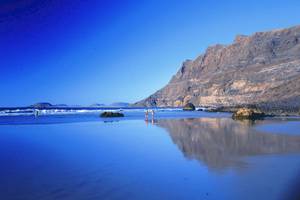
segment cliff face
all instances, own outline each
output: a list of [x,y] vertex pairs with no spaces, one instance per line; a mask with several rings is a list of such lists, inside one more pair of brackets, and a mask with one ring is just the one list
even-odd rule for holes
[[208,47],[205,53],[194,60],[187,60],[166,86],[142,101],[136,103],[136,105],[151,106],[182,106],[188,102],[190,102],[198,106],[222,106],[259,105],[263,104],[279,108],[289,107],[300,108],[300,26],[290,28],[265,32],[259,32],[249,36],[238,35],[232,45],[217,45]]

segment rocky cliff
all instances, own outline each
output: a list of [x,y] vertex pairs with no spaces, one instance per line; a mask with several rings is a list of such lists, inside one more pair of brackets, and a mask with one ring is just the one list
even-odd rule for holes
[[258,32],[250,36],[238,35],[232,44],[228,45],[217,45],[208,47],[205,53],[194,60],[188,60],[183,63],[177,74],[173,76],[169,83],[164,87],[135,105],[148,106],[173,106],[178,107],[190,102],[198,106],[218,106],[229,107],[251,105],[263,105],[271,108],[290,109],[300,109],[300,26],[296,26],[287,29],[275,30],[267,32]]

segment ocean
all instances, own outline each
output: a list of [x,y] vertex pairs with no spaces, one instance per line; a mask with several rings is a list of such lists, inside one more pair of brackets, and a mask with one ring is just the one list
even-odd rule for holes
[[269,118],[258,121],[236,121],[232,120],[229,113],[211,113],[199,111],[187,112],[176,109],[157,110],[152,121],[151,114],[146,122],[144,116],[144,109],[130,110],[124,109],[125,118],[104,119],[99,117],[99,111],[95,112],[44,114],[36,117],[32,115],[8,115],[0,117],[0,199],[10,200],[21,199],[124,199],[239,199],[247,200],[254,199],[297,199],[299,191],[300,169],[300,123],[299,118]]

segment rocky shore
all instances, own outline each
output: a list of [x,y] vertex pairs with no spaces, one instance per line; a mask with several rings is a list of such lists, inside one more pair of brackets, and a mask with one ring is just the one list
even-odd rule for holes
[[258,110],[261,112],[265,113],[268,117],[275,116],[300,116],[300,110],[297,108],[285,108],[277,107],[279,108],[273,107],[269,107],[257,105],[247,105],[243,106],[236,106],[214,107],[208,107],[206,110],[206,111],[211,112],[229,112],[233,113],[237,112],[240,109],[247,109]]

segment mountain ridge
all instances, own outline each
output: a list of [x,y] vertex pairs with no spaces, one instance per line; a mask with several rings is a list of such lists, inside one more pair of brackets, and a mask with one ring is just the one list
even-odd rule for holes
[[197,106],[219,106],[226,107],[247,106],[254,105],[286,110],[300,108],[300,26],[292,26],[294,27],[283,29],[278,29],[265,32],[257,32],[249,36],[241,35],[237,35],[232,44],[226,45],[216,44],[207,48],[205,52],[193,60],[185,60],[178,71],[171,79],[167,85],[145,99],[134,104],[140,106],[170,106],[179,107],[189,102]]

